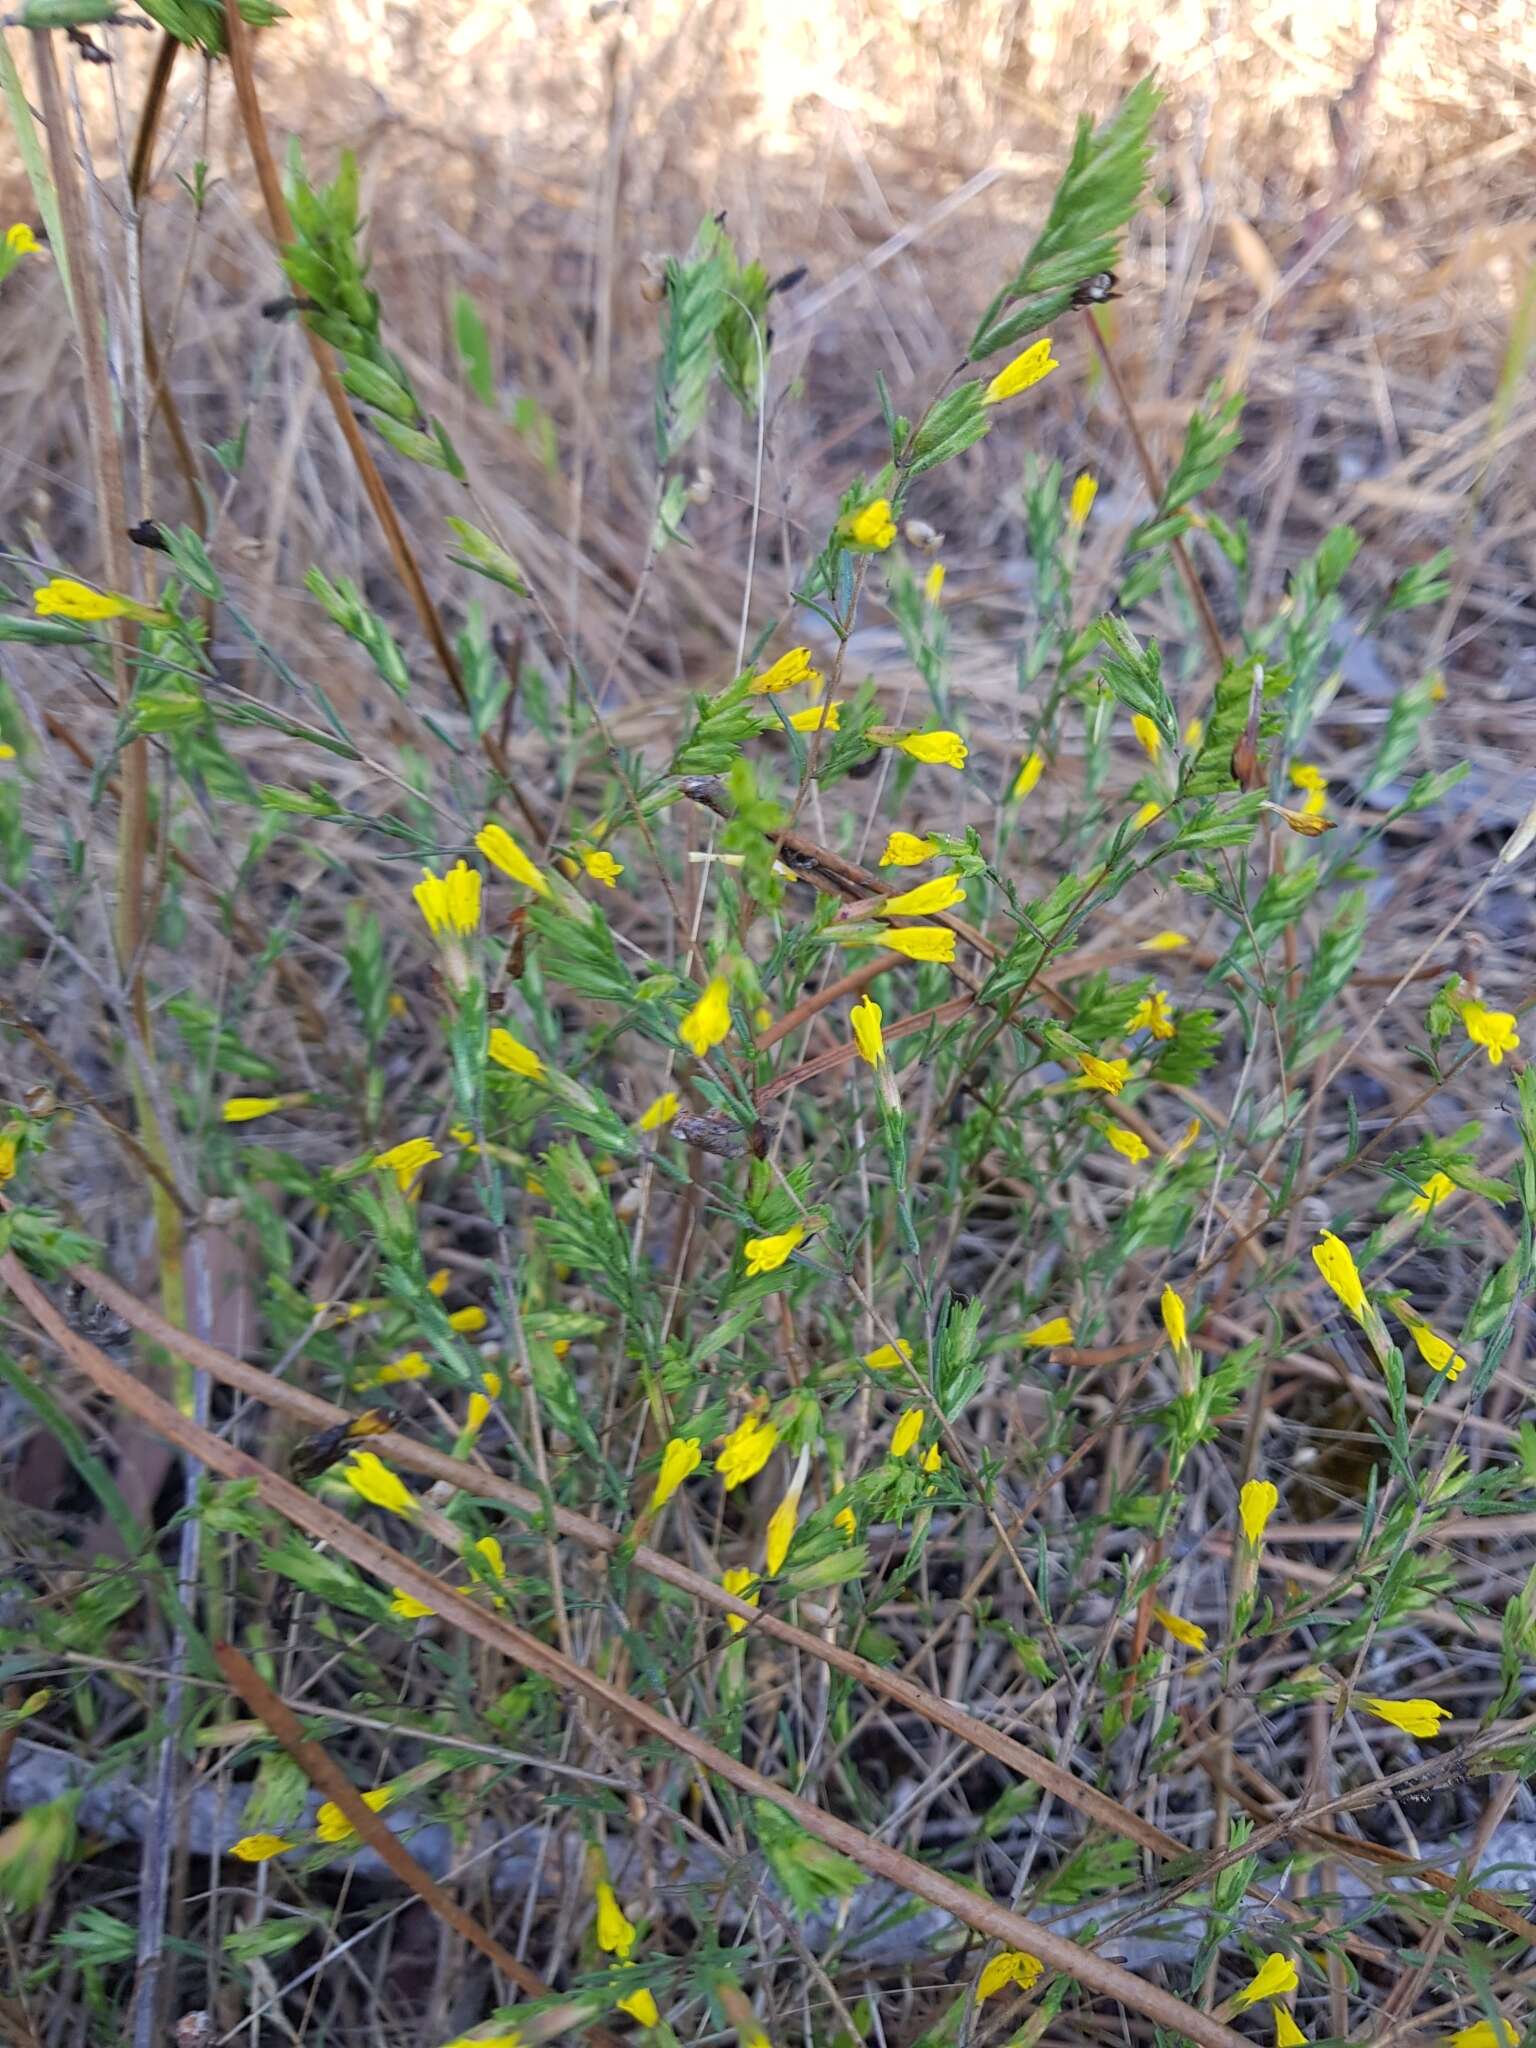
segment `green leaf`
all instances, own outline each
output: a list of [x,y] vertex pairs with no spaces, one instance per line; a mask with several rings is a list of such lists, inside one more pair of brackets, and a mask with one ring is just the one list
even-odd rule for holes
[[666,308],[655,412],[658,462],[670,463],[686,445],[704,417],[710,383],[718,362],[715,335],[724,309],[728,264],[722,251],[723,235],[712,220],[703,221],[687,259],[669,259],[665,271]]
[[458,539],[462,552],[449,557],[455,563],[489,579],[523,597],[529,596],[528,586],[515,559],[488,535],[466,520],[451,516],[445,522]]
[[[1246,730],[1255,681],[1260,691],[1258,731],[1259,742],[1274,740],[1282,725],[1281,706],[1290,682],[1287,671],[1269,666],[1255,657],[1238,665],[1230,665],[1218,681],[1197,753],[1185,777],[1181,791],[1187,796],[1207,796],[1239,787],[1231,766],[1231,754]],[[1263,773],[1262,745],[1260,766]]]
[[1159,648],[1154,641],[1143,647],[1122,620],[1110,614],[1099,620],[1100,636],[1110,649],[1100,673],[1100,680],[1126,708],[1151,718],[1168,746],[1176,743],[1177,729],[1173,707],[1161,677]]
[[1227,459],[1239,441],[1238,421],[1244,401],[1240,393],[1222,399],[1220,383],[1213,383],[1206,395],[1203,407],[1192,412],[1178,460],[1166,483],[1153,520],[1132,534],[1127,546],[1136,550],[1156,544],[1159,523],[1164,522],[1217,482]]
[[777,1882],[798,1915],[809,1914],[821,1901],[848,1898],[865,1883],[861,1867],[815,1838],[789,1816],[765,1800],[753,1800],[754,1825],[760,1845]]
[[489,342],[484,326],[473,301],[466,292],[460,290],[455,293],[453,308],[454,330],[461,368],[472,391],[488,408],[496,401]]
[[1441,602],[1449,593],[1450,547],[1444,547],[1424,562],[1413,566],[1402,576],[1394,587],[1387,602],[1386,611],[1391,613]]

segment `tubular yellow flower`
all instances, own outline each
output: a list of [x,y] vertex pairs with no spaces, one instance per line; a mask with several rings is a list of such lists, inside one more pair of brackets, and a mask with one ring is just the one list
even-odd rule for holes
[[945,927],[929,925],[915,925],[891,929],[881,936],[884,946],[912,960],[950,965],[955,959],[956,938],[953,931]]
[[1204,719],[1197,715],[1190,718],[1185,726],[1182,737],[1185,748],[1198,749],[1204,739],[1205,725]]
[[654,1131],[663,1127],[675,1118],[679,1110],[679,1099],[675,1091],[667,1091],[650,1104],[639,1119],[638,1128],[644,1132]]
[[1129,1062],[1123,1058],[1107,1061],[1090,1054],[1079,1052],[1074,1055],[1083,1071],[1082,1077],[1073,1084],[1076,1089],[1098,1090],[1118,1097],[1129,1075]]
[[442,1158],[441,1152],[425,1137],[417,1137],[403,1142],[375,1156],[372,1162],[374,1169],[393,1171],[401,1192],[409,1192],[414,1182],[426,1166]]
[[598,1882],[595,1889],[596,1907],[596,1938],[599,1946],[604,1952],[627,1958],[636,1938],[636,1930],[624,1914],[618,1902],[611,1884],[605,1879]]
[[1071,526],[1080,528],[1085,524],[1098,492],[1098,482],[1090,472],[1082,472],[1075,481],[1070,495],[1068,515]]
[[1032,344],[992,378],[983,395],[983,404],[990,405],[1000,403],[1032,387],[1060,365],[1051,355],[1051,337],[1043,337]]
[[1275,2048],[1307,2048],[1307,2038],[1296,2023],[1289,2010],[1283,2003],[1276,2001],[1271,2004],[1275,2033]]
[[0,1186],[14,1178],[19,1154],[19,1141],[15,1135],[8,1133],[0,1136]]
[[1174,930],[1164,930],[1139,943],[1138,950],[1149,952],[1165,952],[1179,949],[1191,943],[1186,935]]
[[266,1861],[297,1846],[293,1841],[272,1833],[255,1833],[243,1837],[230,1845],[229,1854],[243,1862],[256,1863]]
[[1130,1030],[1148,1029],[1156,1040],[1172,1040],[1176,1035],[1176,1028],[1165,991],[1154,989],[1142,1000],[1130,1021]]
[[1137,713],[1132,716],[1132,727],[1136,738],[1151,760],[1155,762],[1159,757],[1162,741],[1160,732],[1155,722],[1147,714]]
[[485,1394],[476,1391],[469,1394],[466,1406],[466,1431],[470,1436],[477,1435],[491,1413],[491,1402]]
[[1022,762],[1011,789],[1011,799],[1017,801],[1029,796],[1038,784],[1045,768],[1044,756],[1037,750],[1032,750]]
[[505,1559],[501,1543],[493,1536],[486,1535],[477,1540],[472,1547],[474,1551],[485,1563],[496,1578],[505,1580],[506,1574]]
[[941,729],[933,731],[909,734],[897,740],[896,745],[911,758],[930,765],[943,765],[960,770],[964,768],[968,749],[960,736],[952,731]]
[[897,830],[890,833],[879,862],[880,867],[894,866],[903,867],[920,865],[933,857],[940,850],[933,840]]
[[478,2032],[463,2034],[446,2043],[442,2044],[442,2048],[525,2048],[522,2034],[516,2028],[502,2028],[492,2033]]
[[[724,1590],[755,1608],[759,1605],[760,1592],[749,1590],[756,1586],[757,1575],[747,1567],[732,1567],[723,1574],[721,1583]],[[747,1619],[728,1612],[725,1617],[728,1629],[735,1635],[748,1627]]]
[[658,1475],[646,1512],[653,1515],[666,1504],[699,1465],[702,1457],[701,1441],[698,1437],[686,1438],[673,1437],[665,1446]]
[[1202,1127],[1201,1122],[1197,1117],[1190,1121],[1181,1137],[1169,1148],[1166,1156],[1168,1163],[1173,1164],[1185,1154],[1199,1137]]
[[1302,809],[1304,815],[1314,816],[1323,813],[1329,781],[1314,764],[1298,763],[1292,766],[1289,777],[1292,786],[1307,793]]
[[416,1498],[390,1468],[372,1451],[355,1451],[350,1463],[343,1467],[341,1475],[366,1502],[406,1518],[413,1516],[419,1507]]
[[1515,2048],[1519,2033],[1509,2022],[1501,2018],[1496,2022],[1484,2019],[1457,2031],[1448,2037],[1449,2048]]
[[1518,1048],[1521,1041],[1515,1030],[1516,1019],[1513,1013],[1488,1009],[1480,1003],[1470,1001],[1461,1005],[1462,1022],[1470,1040],[1485,1049],[1490,1063],[1495,1066],[1502,1064],[1505,1053]]
[[625,870],[608,851],[588,849],[582,853],[583,865],[588,876],[611,889],[615,887],[617,878]]
[[978,2006],[1010,1984],[1025,1992],[1033,1988],[1043,1971],[1043,1964],[1033,1956],[1023,1951],[1004,1951],[991,1958],[981,1972],[976,1985],[975,2001]]
[[[339,1806],[331,1802],[324,1802],[316,1812],[316,1833],[321,1842],[335,1844],[348,1840],[354,1833],[352,1825]],[[396,1789],[390,1784],[364,1791],[361,1796],[364,1804],[375,1812],[384,1811],[396,1795]]]
[[1142,1138],[1137,1133],[1125,1126],[1115,1123],[1105,1125],[1105,1134],[1108,1142],[1114,1150],[1133,1164],[1140,1164],[1150,1156],[1150,1149]]
[[535,1080],[545,1077],[545,1065],[536,1053],[516,1039],[510,1031],[499,1025],[490,1032],[487,1049],[490,1059],[503,1068],[523,1078]]
[[833,1518],[833,1524],[844,1536],[847,1541],[854,1541],[857,1535],[857,1518],[854,1510],[850,1505],[838,1511]]
[[284,1096],[236,1096],[226,1100],[221,1109],[222,1120],[229,1125],[263,1118],[284,1108],[290,1099]]
[[1159,1604],[1153,1607],[1154,1617],[1168,1633],[1184,1646],[1202,1652],[1207,1646],[1207,1635],[1204,1629]]
[[791,649],[773,662],[769,668],[751,682],[749,694],[774,694],[803,683],[819,685],[823,679],[820,672],[812,666],[809,647],[800,646]]
[[417,1599],[401,1588],[394,1587],[389,1611],[399,1619],[414,1620],[431,1616],[435,1611],[427,1604]]
[[805,1226],[797,1223],[784,1231],[764,1237],[748,1239],[743,1247],[747,1274],[751,1277],[773,1272],[781,1267],[806,1237]]
[[890,1448],[891,1457],[900,1459],[911,1451],[921,1434],[926,1418],[926,1410],[921,1406],[913,1406],[905,1410],[899,1418],[893,1431]]
[[1277,1504],[1279,1497],[1277,1488],[1269,1481],[1250,1480],[1242,1487],[1239,1499],[1239,1510],[1241,1525],[1247,1542],[1256,1549],[1261,1544],[1265,1527]]
[[1188,1340],[1186,1310],[1181,1298],[1171,1285],[1165,1284],[1160,1299],[1160,1313],[1164,1328],[1170,1342],[1177,1350],[1187,1348]]
[[884,899],[877,908],[877,915],[926,917],[948,910],[967,897],[957,875],[951,872],[930,879],[896,895]]
[[1410,1213],[1427,1214],[1439,1204],[1449,1199],[1458,1192],[1456,1183],[1442,1171],[1437,1170],[1431,1174],[1409,1206]]
[[892,518],[889,500],[882,497],[873,500],[843,522],[842,530],[845,545],[878,553],[888,549],[896,538],[897,528]]
[[34,610],[39,617],[58,616],[85,622],[98,622],[125,616],[149,625],[167,623],[166,613],[119,593],[97,591],[74,579],[56,577],[33,591]]
[[1443,1718],[1450,1718],[1451,1710],[1427,1698],[1415,1697],[1401,1700],[1361,1696],[1358,1702],[1368,1713],[1418,1738],[1430,1738],[1439,1734],[1438,1723]]
[[924,582],[924,597],[930,605],[939,605],[944,585],[946,572],[943,562],[936,562],[930,567]]
[[[500,1397],[502,1390],[502,1380],[500,1375],[494,1371],[487,1371],[481,1374],[481,1383],[484,1390],[493,1401]],[[558,1339],[553,1346],[557,1356],[564,1355],[561,1343]],[[568,1342],[563,1350],[569,1350]]]
[[911,1344],[899,1338],[895,1343],[887,1343],[864,1355],[863,1363],[871,1370],[881,1371],[893,1369],[910,1360],[912,1355]]
[[640,1988],[617,1999],[617,2009],[632,2017],[642,2026],[648,2028],[656,2027],[660,2020],[659,2008],[652,1992],[646,1986]]
[[431,1371],[429,1363],[420,1351],[411,1351],[382,1366],[374,1377],[374,1382],[379,1385],[410,1382],[428,1377]]
[[1056,1316],[1023,1335],[1022,1343],[1031,1348],[1052,1348],[1064,1345],[1071,1345],[1074,1341],[1074,1328],[1068,1316]]
[[790,715],[788,721],[793,730],[804,733],[822,730],[833,732],[840,731],[840,719],[841,699],[809,706]]
[[809,1451],[802,1448],[788,1488],[769,1520],[765,1540],[765,1569],[768,1577],[776,1576],[784,1565],[792,1543],[797,1523],[800,1503],[809,1466]]
[[41,252],[41,247],[31,226],[23,221],[10,226],[5,232],[4,245],[7,253],[14,257]]
[[881,1007],[867,993],[860,1002],[852,1006],[849,1013],[850,1022],[859,1054],[871,1068],[877,1068],[885,1058]]
[[478,870],[472,868],[461,858],[445,877],[438,877],[432,869],[423,867],[422,880],[412,889],[414,898],[434,936],[462,937],[476,932],[480,924],[482,879]]
[[470,1305],[453,1312],[448,1317],[449,1327],[459,1334],[475,1334],[485,1329],[489,1320],[486,1311],[478,1305]]
[[542,894],[549,894],[549,881],[529,858],[512,835],[500,824],[493,820],[487,822],[475,838],[474,845],[491,864],[511,879]]
[[935,1474],[942,1468],[942,1457],[937,1443],[931,1443],[921,1462],[924,1473]]
[[1325,1231],[1312,1250],[1313,1259],[1326,1284],[1350,1314],[1358,1321],[1362,1321],[1365,1313],[1366,1301],[1363,1285],[1348,1246],[1334,1233]]
[[1261,2000],[1285,1996],[1296,1991],[1299,1981],[1295,1964],[1281,1952],[1271,1952],[1247,1985],[1235,1996],[1234,2004],[1240,2010]]
[[1319,837],[1335,828],[1335,822],[1316,811],[1298,810],[1266,801],[1260,804],[1260,810],[1279,817],[1289,830],[1302,836]]
[[776,1426],[750,1413],[723,1441],[715,1466],[727,1492],[755,1476],[766,1464],[779,1439]]
[[1154,800],[1149,800],[1140,806],[1131,820],[1132,830],[1141,831],[1162,814],[1163,806]]
[[698,1058],[702,1058],[729,1035],[731,1028],[728,984],[723,977],[714,977],[679,1026],[679,1035],[686,1047]]
[[1450,1382],[1454,1382],[1466,1368],[1466,1359],[1456,1352],[1451,1344],[1426,1325],[1410,1321],[1406,1325],[1422,1358],[1437,1373],[1442,1374]]

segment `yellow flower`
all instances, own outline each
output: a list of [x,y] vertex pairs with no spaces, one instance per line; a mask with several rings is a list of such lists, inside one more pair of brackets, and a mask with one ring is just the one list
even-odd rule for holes
[[451,1270],[447,1267],[441,1267],[434,1270],[427,1280],[427,1291],[435,1298],[441,1299],[446,1293],[451,1283]]
[[983,1969],[977,1982],[975,1999],[978,2006],[1011,1983],[1026,1992],[1030,1990],[1042,1974],[1043,1964],[1033,1956],[1023,1951],[1004,1951],[990,1959]]
[[[755,1608],[759,1605],[759,1592],[748,1591],[757,1584],[756,1574],[746,1567],[732,1567],[723,1574],[721,1583],[724,1590]],[[728,1628],[733,1634],[738,1633],[748,1626],[747,1619],[728,1612],[725,1617]]]
[[1167,994],[1154,988],[1142,1001],[1130,1019],[1130,1030],[1148,1029],[1156,1039],[1164,1041],[1173,1039],[1176,1035],[1176,1027],[1169,1008]]
[[1450,1717],[1450,1710],[1426,1698],[1417,1697],[1400,1700],[1362,1696],[1358,1703],[1372,1715],[1416,1737],[1427,1738],[1437,1736],[1439,1719]]
[[937,605],[940,601],[944,585],[946,571],[942,562],[935,562],[929,570],[924,582],[924,593],[926,601],[931,605]]
[[1175,1640],[1192,1649],[1202,1651],[1207,1648],[1207,1635],[1204,1629],[1160,1605],[1155,1605],[1153,1609],[1154,1617]]
[[1131,820],[1132,829],[1138,831],[1142,830],[1162,814],[1163,807],[1154,800],[1149,800],[1140,806]]
[[16,749],[8,743],[0,742],[0,761],[7,762],[17,759]]
[[[493,1401],[500,1397],[502,1390],[502,1378],[496,1371],[485,1371],[481,1376],[481,1383],[484,1390]],[[557,1340],[552,1347],[557,1356],[562,1356],[570,1345]]]
[[523,2035],[516,2029],[499,2029],[493,2033],[473,2032],[455,2037],[452,2041],[442,2044],[442,2048],[524,2048]]
[[487,1048],[488,1054],[492,1061],[520,1077],[532,1080],[542,1079],[545,1074],[544,1064],[538,1055],[519,1041],[506,1028],[498,1026],[490,1032]]
[[7,1133],[0,1136],[0,1185],[7,1183],[14,1177],[19,1153],[19,1142],[17,1136]]
[[1011,799],[1018,801],[1030,795],[1041,779],[1045,766],[1044,756],[1037,750],[1032,750],[1023,760],[1011,789]]
[[686,1047],[697,1057],[702,1058],[729,1035],[731,1028],[728,985],[723,977],[714,977],[679,1026],[679,1034]]
[[435,1611],[427,1604],[417,1599],[399,1587],[394,1587],[389,1611],[399,1619],[414,1620],[431,1616]]
[[1165,1284],[1160,1299],[1160,1312],[1164,1328],[1170,1342],[1175,1349],[1186,1349],[1188,1343],[1186,1310],[1181,1298],[1171,1285]]
[[814,732],[820,730],[835,732],[840,730],[840,700],[809,706],[790,715],[788,721],[791,728],[798,732]]
[[1307,2038],[1297,2025],[1288,2007],[1276,2000],[1271,2005],[1275,2031],[1275,2048],[1307,2048]]
[[1083,1070],[1082,1077],[1073,1084],[1078,1089],[1098,1090],[1116,1096],[1120,1093],[1129,1075],[1129,1062],[1124,1058],[1107,1061],[1090,1054],[1079,1052],[1075,1056]]
[[925,1473],[932,1474],[936,1473],[942,1468],[942,1457],[936,1442],[929,1446],[921,1462],[922,1468]]
[[904,867],[919,865],[933,857],[939,849],[933,840],[901,831],[892,831],[889,835],[879,863],[881,867],[893,866]]
[[1242,1487],[1239,1500],[1239,1514],[1245,1538],[1256,1549],[1262,1541],[1264,1529],[1278,1502],[1278,1490],[1270,1481],[1250,1480]]
[[1328,780],[1314,764],[1298,763],[1291,767],[1290,780],[1293,786],[1306,792],[1306,798],[1302,808],[1303,815],[1312,816],[1320,815],[1324,811]]
[[129,617],[141,622],[155,624],[165,623],[168,614],[121,594],[97,591],[71,578],[55,578],[33,591],[34,610],[39,617],[55,615],[87,622],[103,621],[121,617]]
[[375,1156],[372,1162],[374,1169],[394,1172],[398,1186],[402,1192],[409,1192],[414,1182],[426,1166],[442,1158],[441,1152],[427,1138],[419,1137],[405,1141]]
[[1312,1250],[1314,1261],[1325,1282],[1349,1313],[1358,1321],[1363,1320],[1366,1304],[1364,1288],[1352,1256],[1346,1244],[1334,1233],[1325,1231]]
[[1162,741],[1160,732],[1155,722],[1147,714],[1137,713],[1132,716],[1132,725],[1135,736],[1151,760],[1155,762],[1160,752]]
[[373,1452],[358,1451],[353,1453],[352,1461],[342,1468],[341,1475],[366,1502],[404,1517],[417,1513],[418,1504],[415,1497],[392,1470]]
[[[336,1844],[345,1841],[355,1834],[352,1825],[338,1805],[327,1801],[320,1806],[316,1815],[316,1832],[320,1842]],[[396,1789],[389,1784],[363,1792],[361,1801],[374,1812],[379,1812],[388,1806],[396,1795]]]
[[842,532],[845,544],[877,553],[888,549],[896,537],[897,528],[892,518],[889,500],[882,497],[870,502],[842,523]]
[[864,1355],[863,1363],[870,1369],[880,1371],[893,1369],[910,1360],[912,1355],[911,1345],[904,1340],[899,1339],[894,1343],[888,1343]]
[[1074,1341],[1073,1325],[1067,1316],[1056,1316],[1023,1335],[1022,1343],[1031,1348],[1052,1348],[1064,1345],[1071,1345]]
[[1234,2004],[1239,2010],[1259,2001],[1288,1995],[1297,1989],[1298,1977],[1295,1964],[1281,1952],[1272,1952],[1247,1984],[1235,1997]]
[[1139,943],[1138,950],[1149,952],[1165,952],[1179,949],[1190,943],[1186,935],[1174,930],[1164,930]]
[[496,821],[488,821],[475,838],[474,845],[490,863],[513,880],[542,894],[549,893],[549,884],[546,878],[528,857],[510,833]]
[[724,1440],[714,1466],[728,1492],[763,1470],[777,1443],[778,1433],[775,1425],[749,1413]]
[[1174,1163],[1187,1152],[1199,1136],[1202,1128],[1200,1119],[1193,1117],[1181,1136],[1168,1150],[1166,1157],[1168,1164]]
[[480,1556],[497,1579],[506,1579],[506,1568],[504,1554],[501,1544],[495,1537],[487,1535],[477,1540],[472,1547],[475,1553]]
[[765,1538],[765,1570],[769,1577],[776,1576],[786,1561],[796,1529],[800,1502],[809,1465],[809,1451],[802,1448],[788,1488],[769,1520]]
[[466,1431],[472,1436],[477,1434],[491,1413],[491,1401],[481,1392],[472,1392],[468,1398],[466,1406]]
[[675,1091],[667,1091],[652,1102],[639,1119],[638,1129],[645,1132],[653,1131],[663,1127],[675,1118],[679,1110],[679,1099]]
[[648,1988],[642,1987],[617,1999],[617,2009],[631,2017],[644,2027],[650,2028],[658,2025],[660,2018],[659,2009],[653,1994]]
[[259,1119],[279,1111],[286,1105],[290,1098],[283,1096],[258,1097],[254,1096],[236,1096],[226,1100],[221,1109],[222,1120],[229,1125]]
[[1449,2037],[1449,2048],[1515,2048],[1519,2033],[1509,2022],[1501,2018],[1496,2023],[1485,2019],[1457,2031]]
[[850,1506],[845,1506],[834,1515],[833,1524],[849,1542],[855,1540],[857,1533],[857,1519],[854,1509]]
[[885,1057],[882,1029],[882,1009],[867,993],[861,1001],[850,1008],[850,1022],[859,1054],[872,1069],[878,1067]]
[[896,927],[882,934],[883,945],[912,960],[947,964],[954,962],[956,941],[954,932],[946,927],[927,925]]
[[877,914],[881,916],[903,916],[926,917],[948,910],[965,899],[966,893],[957,876],[951,872],[930,879],[894,896],[888,897],[878,906]]
[[381,1385],[407,1382],[429,1377],[431,1368],[421,1351],[410,1351],[397,1359],[382,1366],[374,1377],[375,1383]]
[[940,729],[933,731],[908,734],[894,741],[898,748],[913,759],[932,765],[943,765],[959,770],[964,768],[967,757],[967,747],[959,735],[950,730]]
[[702,1457],[700,1438],[681,1438],[673,1437],[665,1446],[657,1479],[646,1512],[653,1515],[660,1510],[699,1465]]
[[462,1334],[475,1334],[487,1327],[488,1319],[486,1311],[478,1305],[471,1305],[452,1312],[448,1318],[449,1326],[456,1332]]
[[615,887],[618,876],[625,870],[608,851],[588,849],[582,853],[583,865],[588,876],[610,888]]
[[636,1938],[636,1930],[623,1913],[611,1884],[604,1878],[595,1888],[597,1910],[596,1937],[599,1946],[604,1952],[627,1958]]
[[256,1833],[242,1837],[231,1845],[229,1853],[241,1861],[255,1863],[266,1861],[291,1849],[296,1846],[293,1841],[272,1833]]
[[1086,522],[1097,494],[1098,482],[1090,472],[1082,472],[1075,481],[1070,496],[1068,514],[1071,525],[1081,528]]
[[1182,737],[1185,748],[1198,749],[1204,739],[1205,725],[1204,719],[1197,715],[1190,718],[1185,726]]
[[31,226],[19,221],[8,228],[5,235],[5,249],[13,258],[33,253],[41,253],[41,247]]
[[1454,1382],[1466,1368],[1466,1359],[1456,1352],[1451,1344],[1424,1324],[1408,1321],[1407,1326],[1422,1358],[1435,1372],[1443,1374],[1449,1382]]
[[1150,1149],[1139,1134],[1125,1126],[1115,1123],[1105,1125],[1105,1135],[1112,1148],[1118,1153],[1134,1164],[1143,1163],[1150,1155]]
[[744,1246],[747,1276],[752,1277],[772,1272],[780,1268],[806,1237],[805,1225],[796,1223],[784,1231],[764,1237],[748,1239]]
[[983,403],[989,405],[999,403],[1032,387],[1060,365],[1051,355],[1052,338],[1042,337],[1019,355],[991,380],[983,395]]
[[423,867],[422,881],[415,886],[412,893],[433,935],[464,936],[477,932],[480,921],[482,879],[478,870],[472,868],[461,858],[446,877],[438,877],[432,869]]
[[1431,1174],[1419,1193],[1409,1205],[1409,1213],[1428,1214],[1438,1204],[1448,1199],[1458,1191],[1456,1183],[1442,1171],[1437,1170]]
[[1516,1019],[1513,1013],[1488,1009],[1480,1003],[1470,1001],[1461,1005],[1462,1020],[1470,1040],[1485,1049],[1490,1063],[1495,1066],[1502,1064],[1505,1053],[1519,1047],[1520,1039],[1515,1030]]
[[823,681],[821,674],[811,664],[810,649],[800,645],[783,654],[762,674],[754,678],[750,688],[750,694],[774,694],[803,683],[818,685]]
[[913,1406],[905,1410],[896,1423],[891,1440],[890,1451],[892,1458],[904,1458],[913,1448],[921,1434],[926,1418],[926,1410],[921,1406]]

